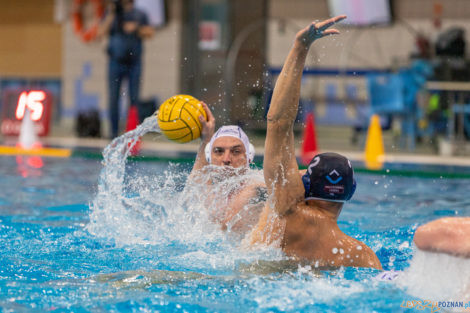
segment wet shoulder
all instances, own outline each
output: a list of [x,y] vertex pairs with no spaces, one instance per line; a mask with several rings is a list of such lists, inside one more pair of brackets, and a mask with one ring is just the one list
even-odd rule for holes
[[325,216],[319,211],[306,204],[305,201],[299,201],[295,207],[286,213],[286,218],[294,220],[298,219],[307,224],[316,225],[320,223],[324,224],[325,220]]
[[368,246],[364,243],[356,239],[352,238],[353,244],[350,250],[355,259],[354,263],[357,263],[353,266],[361,267],[382,269],[382,266],[378,258],[373,250]]

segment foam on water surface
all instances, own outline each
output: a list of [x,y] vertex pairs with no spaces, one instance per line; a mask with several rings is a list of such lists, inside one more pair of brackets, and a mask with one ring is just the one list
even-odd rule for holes
[[406,289],[408,293],[419,298],[435,301],[470,301],[470,259],[463,258],[440,253],[425,252],[417,249],[415,249],[410,265],[398,278],[396,282],[398,286]]
[[[171,290],[190,293],[197,288],[199,297],[214,297],[213,292],[217,291],[219,302],[241,299],[255,304],[256,310],[265,311],[275,310],[292,311],[304,308],[329,311],[329,307],[352,312],[366,312],[372,307],[360,300],[368,297],[374,301],[381,301],[383,291],[392,303],[399,303],[409,295],[422,299],[466,300],[465,287],[469,284],[463,277],[470,277],[468,262],[453,257],[432,255],[412,250],[412,236],[417,224],[409,225],[409,216],[418,212],[399,212],[403,219],[397,218],[397,225],[406,224],[403,228],[371,224],[373,231],[360,229],[369,224],[350,212],[366,206],[371,209],[370,201],[377,202],[376,216],[388,216],[397,203],[384,200],[385,195],[361,194],[350,204],[340,225],[360,234],[355,237],[366,242],[379,256],[386,269],[395,270],[394,280],[384,281],[375,278],[380,272],[374,270],[342,269],[335,272],[318,272],[308,266],[293,265],[276,247],[254,250],[245,250],[241,245],[241,237],[232,229],[241,215],[234,216],[227,224],[227,229],[223,231],[218,220],[225,218],[219,208],[224,206],[231,194],[237,193],[245,182],[263,182],[262,170],[256,169],[229,172],[218,167],[210,167],[196,180],[188,180],[188,169],[172,163],[161,172],[147,172],[140,168],[131,172],[126,160],[131,148],[128,142],[133,142],[149,131],[158,132],[156,119],[150,118],[133,130],[114,140],[103,152],[103,168],[100,175],[97,193],[90,205],[89,222],[85,228],[89,234],[114,244],[119,248],[132,250],[141,245],[154,251],[154,260],[140,269],[119,271],[90,279],[98,282],[109,281],[116,288],[157,288],[164,283]],[[416,184],[398,185],[390,179],[386,184],[396,189],[397,195],[403,187],[407,194],[415,192]],[[420,193],[424,201],[429,201],[430,194]],[[211,191],[208,197],[208,185],[212,180],[219,183],[210,186]],[[223,290],[235,297],[227,299]],[[405,197],[410,203],[418,197]],[[406,263],[414,253],[408,269]]]
[[[187,182],[188,172],[175,165],[171,165],[162,173],[158,174],[139,171],[130,174],[126,172],[127,157],[132,146],[128,144],[134,142],[141,136],[150,131],[158,133],[158,126],[155,118],[148,118],[134,130],[115,139],[103,152],[103,168],[100,174],[97,194],[90,206],[90,221],[85,229],[92,235],[110,240],[121,246],[137,244],[151,245],[168,250],[181,251],[171,255],[172,262],[184,266],[190,265],[196,268],[235,268],[239,262],[251,262],[259,258],[259,251],[247,251],[240,246],[240,236],[230,230],[244,212],[240,212],[229,221],[227,230],[223,231],[219,222],[221,207],[225,206],[230,195],[238,192],[243,184],[249,182],[263,181],[262,171],[254,169],[244,170],[230,170],[209,166],[207,171],[199,173],[199,179]],[[277,250],[262,253],[266,259],[278,259],[284,257]],[[209,181],[218,181],[208,196],[207,188]]]

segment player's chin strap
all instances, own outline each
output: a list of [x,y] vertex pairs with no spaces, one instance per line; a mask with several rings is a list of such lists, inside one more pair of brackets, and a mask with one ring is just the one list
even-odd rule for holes
[[[255,150],[254,146],[250,143],[249,144],[248,150],[246,153],[247,158],[247,162],[248,164],[252,162],[253,162],[255,155]],[[205,148],[205,154],[206,160],[210,165],[211,161],[211,150],[212,146],[211,143],[208,143]]]

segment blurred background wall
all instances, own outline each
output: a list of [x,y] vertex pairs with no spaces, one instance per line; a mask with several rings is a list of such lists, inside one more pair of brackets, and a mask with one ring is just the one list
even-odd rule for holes
[[[298,30],[313,20],[328,18],[329,10],[326,0],[264,0],[250,9],[250,1],[220,0],[166,0],[168,19],[166,24],[158,29],[155,36],[145,43],[145,54],[141,98],[146,99],[156,99],[160,102],[177,93],[190,92],[213,105],[221,120],[242,123],[247,114],[255,114],[245,107],[255,105],[266,83],[264,73],[272,69],[280,68]],[[98,107],[105,131],[107,120],[107,71],[106,41],[85,43],[75,34],[70,16],[73,6],[73,0],[0,0],[0,80],[13,79],[39,80],[44,78],[57,79],[60,86],[60,93],[55,112],[55,123],[72,128],[77,113],[81,107]],[[392,0],[393,22],[387,26],[365,27],[341,27],[343,35],[316,43],[307,61],[308,67],[333,68],[337,70],[355,68],[391,68],[406,64],[417,49],[416,38],[418,32],[434,40],[439,32],[451,26],[458,26],[465,29],[467,42],[470,34],[470,0]],[[306,97],[322,99],[329,83],[339,81],[357,84],[358,98],[366,98],[366,91],[360,77],[331,75],[314,79],[306,76],[302,92]],[[191,29],[195,24],[202,21],[228,22],[229,29],[218,29],[220,37],[197,50],[195,36],[200,35],[200,29]],[[442,24],[437,28],[434,23],[436,3],[443,7],[439,17]],[[232,61],[237,72],[231,73],[232,77],[227,76],[227,69]],[[242,37],[238,50],[233,53],[235,40]],[[341,98],[345,89],[339,88],[337,92]],[[198,14],[194,17],[191,10],[200,10]],[[227,15],[219,21],[219,12]],[[125,113],[127,103],[123,102],[122,109]],[[258,127],[254,120],[249,126]],[[232,86],[227,89],[228,80]]]
[[12,77],[60,77],[62,74],[62,58],[64,55],[62,48],[62,26],[54,21],[53,14],[55,5],[54,0],[44,0],[39,2],[35,0],[16,0],[14,1],[0,0],[0,75],[3,77],[7,76]]

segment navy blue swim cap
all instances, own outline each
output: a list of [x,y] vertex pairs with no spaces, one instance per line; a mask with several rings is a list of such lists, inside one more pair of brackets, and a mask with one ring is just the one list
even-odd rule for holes
[[324,153],[316,155],[311,161],[306,173],[302,178],[305,189],[305,200],[315,199],[339,202],[344,202],[350,200],[354,193],[356,188],[356,183],[354,177],[354,172],[350,162],[346,157],[336,153]]

